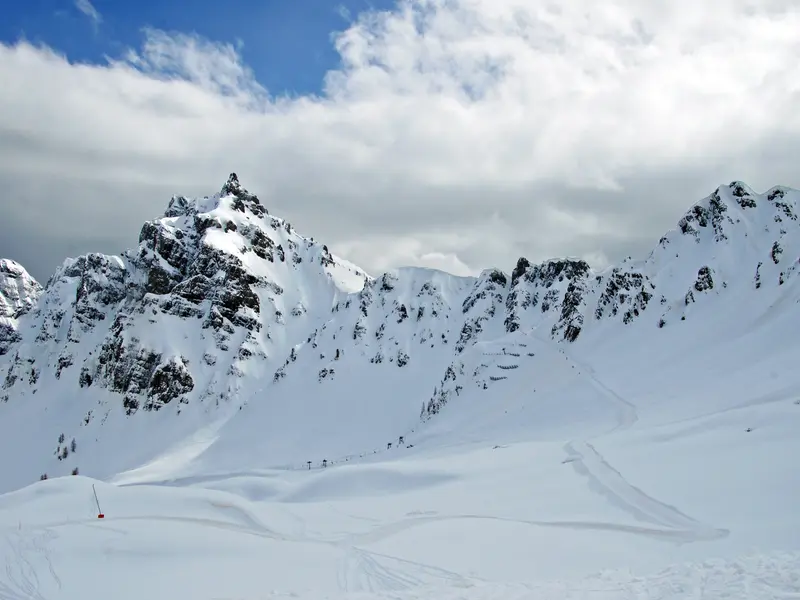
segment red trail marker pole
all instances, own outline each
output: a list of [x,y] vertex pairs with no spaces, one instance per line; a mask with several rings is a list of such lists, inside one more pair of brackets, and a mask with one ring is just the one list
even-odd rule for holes
[[94,484],[93,483],[93,488],[94,496],[95,498],[98,511],[98,519],[103,519],[104,515],[100,507],[99,502]]

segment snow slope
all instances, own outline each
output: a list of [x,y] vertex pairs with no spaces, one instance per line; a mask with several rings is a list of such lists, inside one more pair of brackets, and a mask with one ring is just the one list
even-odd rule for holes
[[[520,261],[510,275],[491,268],[475,279],[411,267],[371,278],[272,216],[232,177],[218,195],[196,201],[174,197],[164,218],[144,225],[139,247],[117,258],[92,255],[69,261],[51,279],[34,309],[19,319],[20,339],[3,359],[5,403],[0,403],[0,450],[4,456],[0,518],[7,571],[0,579],[1,598],[367,598],[785,598],[800,595],[800,476],[796,467],[800,413],[800,351],[798,191],[777,187],[760,196],[738,181],[722,187],[692,207],[647,257],[596,273],[581,260]],[[97,520],[92,485],[96,486],[106,518]],[[78,466],[83,476],[58,478]]]
[[[486,599],[531,598],[767,598],[790,597],[798,591],[799,554],[775,552],[691,561],[677,561],[661,567],[617,567],[626,559],[641,565],[661,547],[678,549],[674,542],[533,519],[524,514],[549,504],[539,500],[527,509],[521,500],[516,503],[519,515],[495,515],[484,502],[491,499],[490,492],[466,497],[456,495],[465,476],[491,483],[494,476],[483,468],[476,474],[463,464],[450,466],[451,473],[460,475],[454,484],[418,492],[399,492],[394,500],[346,501],[311,504],[255,502],[229,492],[198,488],[120,487],[96,484],[107,517],[101,521],[94,516],[92,481],[80,477],[52,480],[4,497],[0,517],[7,526],[0,549],[6,568],[0,579],[0,594],[5,598],[118,598],[122,600],[185,598],[211,599],[314,598],[453,598]],[[524,457],[510,457],[506,471],[528,462]],[[569,575],[589,566],[589,575]],[[551,514],[557,512],[554,501],[549,502]]]

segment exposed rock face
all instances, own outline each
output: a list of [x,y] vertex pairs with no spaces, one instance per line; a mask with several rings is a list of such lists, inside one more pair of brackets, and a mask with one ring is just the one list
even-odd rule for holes
[[556,322],[552,324],[551,332],[553,336],[574,341],[580,333],[583,323],[582,306],[584,306],[590,267],[585,261],[572,259],[550,260],[538,265],[531,265],[527,259],[520,258],[511,276],[511,290],[505,302],[507,315],[504,323],[507,332],[516,331],[523,324],[539,320],[539,312],[545,319],[552,315],[557,315]]
[[0,259],[0,355],[6,354],[13,343],[19,341],[19,336],[17,332],[18,320],[32,308],[43,291],[41,285],[20,265],[14,261],[7,259]]
[[[44,291],[32,280],[23,284],[18,269],[5,268],[17,278],[6,303],[17,317],[29,309],[40,293],[42,298],[5,349],[15,353],[5,366],[4,395],[35,393],[41,375],[81,389],[104,389],[118,395],[128,415],[140,409],[156,410],[174,401],[186,403],[193,391],[198,399],[230,395],[231,386],[223,383],[200,390],[196,384],[197,372],[213,363],[234,378],[244,373],[243,365],[255,357],[267,358],[275,348],[270,332],[282,324],[284,311],[300,322],[310,318],[297,306],[331,305],[341,289],[350,291],[346,284],[333,282],[333,276],[363,283],[365,274],[350,265],[343,266],[326,248],[295,234],[288,223],[270,216],[257,197],[244,189],[233,173],[219,193],[207,199],[171,198],[164,217],[143,224],[138,247],[119,256],[90,254],[65,261],[49,281]],[[307,279],[321,282],[311,296],[301,283]],[[300,283],[287,295],[277,279]]]
[[706,266],[699,268],[697,279],[694,285],[695,290],[699,292],[703,292],[714,288],[714,283],[712,275],[712,269]]

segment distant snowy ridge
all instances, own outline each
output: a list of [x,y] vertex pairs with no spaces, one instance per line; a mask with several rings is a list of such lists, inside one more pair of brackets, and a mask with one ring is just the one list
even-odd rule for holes
[[[49,448],[64,428],[102,444],[104,426],[111,419],[115,436],[147,436],[147,442],[108,471],[142,464],[169,448],[193,457],[217,441],[211,432],[189,452],[180,444],[198,431],[236,430],[224,440],[273,436],[277,444],[310,414],[325,415],[309,434],[323,446],[336,437],[338,420],[372,411],[388,424],[374,433],[393,440],[410,426],[409,411],[417,423],[432,416],[468,386],[484,389],[514,376],[535,353],[525,346],[525,338],[577,344],[621,336],[632,328],[653,331],[648,343],[659,344],[660,329],[684,327],[687,338],[695,335],[691,325],[696,308],[711,303],[721,311],[746,311],[748,322],[767,314],[775,303],[797,303],[800,248],[798,191],[778,187],[759,195],[739,181],[721,187],[689,209],[647,257],[597,272],[580,259],[557,259],[535,264],[521,257],[511,273],[489,268],[477,277],[459,277],[432,269],[400,268],[375,278],[332,254],[326,246],[297,234],[290,224],[274,216],[232,175],[217,195],[198,199],[173,196],[163,217],[143,224],[137,247],[119,256],[90,254],[65,261],[41,291],[31,278],[0,361],[0,413],[8,424],[37,420],[47,431],[47,446],[32,440],[28,449],[43,472],[68,472],[72,463],[61,447]],[[140,415],[165,409],[183,416],[179,426],[173,426],[174,414],[133,426]],[[509,344],[497,345],[490,372],[481,344],[508,339]],[[244,409],[247,404],[282,408],[262,418]],[[270,450],[265,461],[283,461]]]
[[[597,272],[580,259],[553,259],[536,265],[521,257],[510,275],[496,269],[485,270],[478,278],[458,277],[426,269],[399,269],[367,282],[363,290],[340,301],[334,308],[335,316],[309,338],[307,353],[316,352],[317,347],[337,348],[332,358],[329,352],[320,353],[318,380],[332,380],[338,370],[353,369],[351,359],[378,364],[386,362],[402,367],[418,359],[429,364],[450,356],[452,362],[442,365],[442,377],[423,410],[423,416],[434,414],[464,386],[465,363],[462,354],[477,342],[495,340],[514,332],[537,332],[537,336],[570,343],[586,336],[593,338],[619,334],[621,328],[637,325],[655,330],[690,320],[696,304],[711,301],[735,310],[741,294],[750,294],[767,311],[775,299],[762,290],[781,288],[783,297],[797,303],[800,232],[797,221],[799,192],[785,188],[774,188],[759,196],[739,181],[720,188],[687,211],[675,228],[662,237],[654,250],[643,260],[626,259],[616,266]],[[520,349],[499,366],[507,372],[481,378],[480,364],[469,373],[467,380],[484,386],[504,378],[521,363],[511,359],[526,352]],[[277,371],[275,381],[283,379],[298,353],[294,351],[284,366]],[[339,356],[346,351],[348,360],[339,364]],[[308,372],[308,366],[294,371]]]

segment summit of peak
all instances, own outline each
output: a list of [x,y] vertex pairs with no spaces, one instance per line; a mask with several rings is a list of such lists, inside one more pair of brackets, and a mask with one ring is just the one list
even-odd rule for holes
[[221,190],[220,197],[232,196],[236,198],[238,202],[247,202],[251,204],[257,205],[261,204],[259,199],[256,195],[251,193],[242,186],[236,173],[232,172],[229,176],[227,181]]
[[243,189],[236,173],[232,172],[229,176],[226,183],[222,188],[222,195],[238,195]]
[[746,182],[739,180],[732,180],[728,185],[729,189],[734,189],[739,186],[752,191],[752,189]]
[[34,306],[43,292],[43,288],[27,271],[23,266],[13,260],[0,258],[0,356],[5,355],[11,344],[18,340],[17,329],[17,320]]
[[0,258],[0,316],[3,313],[2,308],[4,297],[7,299],[8,295],[32,297],[37,295],[43,290],[41,286],[31,274],[19,263],[10,259]]
[[250,208],[252,212],[259,216],[269,214],[256,195],[251,193],[242,186],[236,173],[232,172],[218,193],[211,196],[199,197],[190,197],[179,195],[173,195],[163,216],[169,218],[210,212],[224,205],[231,203],[236,210],[243,212],[246,206]]
[[[738,180],[734,180],[728,184],[728,188],[730,192],[730,194],[736,198],[744,198],[744,197],[757,195],[752,188],[745,183]],[[721,185],[717,192],[718,193],[719,189],[723,187]]]
[[23,275],[27,277],[30,277],[25,269],[22,265],[17,262],[13,260],[4,258],[0,258],[0,274],[13,275]]

